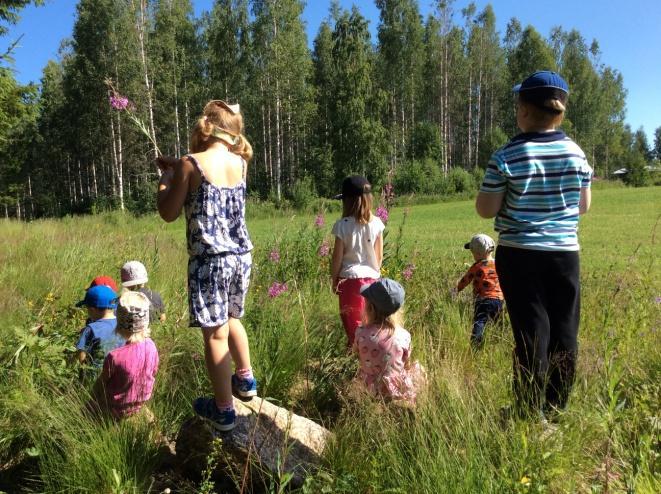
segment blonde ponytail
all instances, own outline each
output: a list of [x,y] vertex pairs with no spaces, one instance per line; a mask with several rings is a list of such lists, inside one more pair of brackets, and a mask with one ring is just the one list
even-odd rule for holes
[[247,139],[243,134],[239,134],[235,139],[235,144],[228,149],[233,153],[234,153],[240,156],[247,162],[251,160],[253,156],[253,152],[252,147]]

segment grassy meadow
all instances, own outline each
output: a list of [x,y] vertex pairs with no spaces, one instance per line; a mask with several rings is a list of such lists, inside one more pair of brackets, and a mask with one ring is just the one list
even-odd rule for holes
[[[255,246],[255,267],[245,320],[261,396],[324,424],[336,434],[319,471],[308,478],[300,493],[661,493],[661,344],[661,272],[659,268],[661,188],[595,188],[592,209],[580,223],[583,300],[578,376],[570,404],[555,433],[546,434],[540,424],[526,421],[502,422],[498,410],[510,401],[512,335],[507,322],[488,328],[485,349],[475,354],[468,347],[473,304],[467,289],[454,301],[449,293],[472,260],[462,246],[474,232],[492,233],[492,221],[478,219],[471,200],[406,207],[405,201],[392,211],[387,227],[385,275],[401,280],[407,291],[405,326],[413,335],[413,354],[428,370],[429,387],[415,414],[386,407],[374,400],[358,400],[349,390],[357,363],[347,355],[336,301],[328,286],[328,258],[318,254],[338,213],[326,213],[322,229],[314,226],[314,215],[260,212],[248,222]],[[221,483],[205,476],[184,478],[162,462],[157,434],[174,438],[181,423],[192,414],[191,399],[210,392],[199,331],[187,327],[185,232],[183,220],[167,225],[154,215],[138,219],[118,213],[29,223],[0,221],[0,492],[138,493],[242,491],[241,474]],[[152,335],[159,349],[161,364],[151,408],[157,418],[156,425],[96,423],[83,413],[88,391],[81,385],[70,355],[87,314],[73,307],[94,275],[108,274],[118,279],[120,266],[129,259],[140,259],[149,269],[151,288],[161,292],[167,307],[167,322],[153,326]],[[287,490],[287,478],[265,477],[262,490],[275,493]],[[266,290],[275,281],[287,283],[287,291],[272,299]],[[412,279],[403,281],[402,271],[413,263]],[[268,260],[273,248],[281,254],[279,263]]]

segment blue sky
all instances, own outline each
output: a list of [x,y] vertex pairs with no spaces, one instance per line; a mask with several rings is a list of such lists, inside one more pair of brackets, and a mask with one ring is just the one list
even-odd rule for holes
[[[494,8],[501,37],[509,19],[516,16],[524,26],[530,23],[546,37],[552,27],[561,25],[566,31],[576,27],[589,42],[594,38],[598,40],[602,53],[602,62],[619,70],[623,75],[628,94],[627,101],[627,122],[635,129],[643,125],[652,143],[653,130],[661,125],[661,91],[658,84],[661,79],[661,0],[635,0],[627,2],[620,0],[497,0],[490,1],[475,0],[479,12],[489,2]],[[10,29],[10,34],[0,40],[0,53],[4,52],[9,43],[23,34],[19,47],[14,52],[16,76],[20,82],[39,81],[42,69],[48,60],[56,57],[61,41],[71,35],[75,12],[76,0],[47,0],[44,7],[29,7],[20,12],[21,21]],[[310,44],[321,21],[327,17],[330,0],[309,0],[304,15]],[[378,12],[372,0],[342,1],[341,5],[349,9],[354,3],[370,21],[370,27],[375,41]],[[197,14],[210,8],[213,0],[192,0]],[[419,0],[421,11],[425,16],[432,11],[432,0]],[[468,0],[455,0],[456,19],[460,22],[460,10],[468,4]]]

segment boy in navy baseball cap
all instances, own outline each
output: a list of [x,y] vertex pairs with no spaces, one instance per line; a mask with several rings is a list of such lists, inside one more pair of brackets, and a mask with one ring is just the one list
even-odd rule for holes
[[577,336],[580,318],[580,270],[577,228],[580,216],[588,211],[591,201],[590,189],[593,172],[584,151],[560,129],[568,103],[569,85],[559,74],[547,70],[534,73],[512,89],[517,96],[516,114],[517,124],[521,132],[491,155],[476,203],[476,211],[484,218],[495,218],[494,228],[499,234],[496,256],[496,271],[507,306],[514,337],[514,380],[515,410],[522,415],[553,419],[566,407],[575,378],[578,356]]
[[77,307],[87,306],[89,322],[81,331],[80,337],[76,345],[78,361],[82,363],[87,363],[96,368],[100,368],[107,353],[124,344],[126,340],[116,333],[116,320],[114,312],[116,305],[117,294],[109,287],[102,284],[88,288],[83,299],[77,303]]

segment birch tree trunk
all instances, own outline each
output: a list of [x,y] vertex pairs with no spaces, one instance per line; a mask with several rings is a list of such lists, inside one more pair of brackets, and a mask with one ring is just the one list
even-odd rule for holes
[[32,176],[28,175],[28,191],[30,202],[30,211],[31,209],[30,219],[34,219],[34,202],[32,193],[31,182],[31,177]]
[[92,164],[92,169],[93,185],[93,189],[95,200],[98,196],[98,192],[97,181],[96,169],[95,162],[93,159]]
[[480,133],[481,111],[482,80],[482,66],[483,62],[482,49],[480,51],[480,58],[478,75],[477,90],[476,125],[475,148],[473,169],[478,167]]
[[153,110],[153,104],[152,97],[153,87],[149,79],[148,68],[145,51],[145,39],[146,31],[145,27],[146,21],[146,0],[139,0],[140,10],[139,20],[137,22],[137,30],[142,64],[147,97],[150,131],[154,147],[154,157],[158,159],[158,152],[156,148],[156,143],[157,141],[155,132]]
[[472,146],[471,148],[472,140],[472,77],[472,73],[469,68],[468,100],[468,116],[467,121],[468,125],[467,134],[467,165],[470,166],[472,159]]
[[179,156],[181,152],[180,127],[179,124],[178,96],[177,86],[176,67],[176,60],[175,51],[173,47],[172,54],[173,76],[174,109],[175,123],[175,151],[174,156]]

